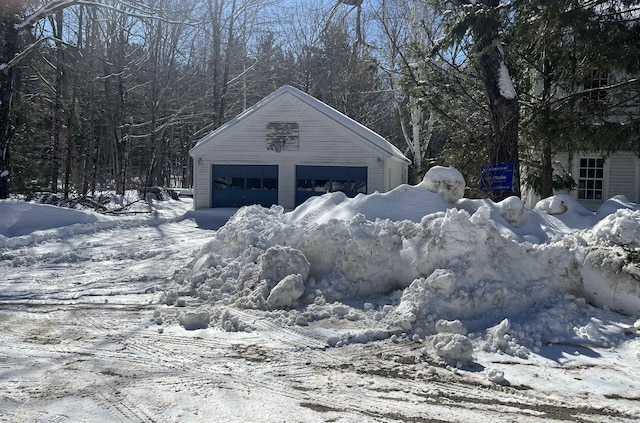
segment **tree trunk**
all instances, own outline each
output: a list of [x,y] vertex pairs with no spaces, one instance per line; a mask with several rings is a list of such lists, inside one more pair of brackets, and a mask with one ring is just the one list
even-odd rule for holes
[[66,143],[65,167],[64,180],[64,197],[68,198],[73,186],[74,160],[76,160],[75,153],[76,145],[76,137],[74,133],[74,125],[76,121],[76,103],[77,89],[76,66],[73,66],[77,63],[75,54],[72,52],[68,60],[72,60],[72,65],[68,67],[69,73],[64,79],[70,86],[70,98],[65,102],[67,105],[67,110],[65,122],[66,127],[64,132]]
[[220,83],[220,97],[217,114],[219,119],[219,125],[223,124],[226,108],[226,98],[228,86],[230,65],[235,42],[234,35],[235,28],[236,0],[232,0],[232,5],[228,27],[227,40],[227,51],[226,53],[224,69]]
[[221,109],[221,88],[220,81],[221,77],[222,45],[222,9],[224,0],[208,0],[208,9],[211,21],[212,28],[212,53],[210,65],[210,71],[213,81],[213,106],[215,127],[222,126],[223,117],[218,113]]
[[117,13],[110,18],[114,20],[109,23],[110,33],[114,33],[112,44],[108,47],[107,56],[104,66],[104,88],[110,110],[108,112],[108,130],[112,136],[113,175],[115,184],[116,194],[124,195],[126,186],[126,164],[125,152],[128,147],[121,128],[124,124],[125,106],[124,72],[125,68],[125,46],[128,41],[126,32],[118,19],[123,19]]
[[68,198],[72,187],[72,181],[71,181],[73,169],[73,161],[74,157],[73,152],[74,148],[73,135],[73,124],[72,109],[71,109],[66,120],[66,125],[65,134],[66,142],[65,167],[64,175],[63,188],[64,198]]
[[[16,76],[14,68],[0,69],[0,199],[8,199],[10,188],[11,165],[10,160],[10,146],[12,138],[14,134],[14,128],[12,122],[12,102],[14,93]],[[19,22],[17,18],[19,3],[15,3],[13,7],[9,4],[3,2],[0,6],[0,48],[0,64],[6,64],[11,60],[20,49],[20,39],[18,30],[13,26]]]
[[[552,151],[552,145],[549,132],[542,134],[541,170],[540,177],[540,194],[543,199],[553,195],[553,180]],[[551,115],[550,107],[551,93],[551,64],[546,57],[543,63],[543,89],[542,96],[544,104],[543,116],[545,120],[545,123],[549,122]]]
[[552,154],[551,140],[545,136],[542,141],[543,142],[541,160],[541,164],[540,185],[541,189],[540,194],[543,199],[553,195],[553,177]]
[[[506,163],[514,163],[513,183],[511,192],[494,193],[495,200],[500,200],[512,195],[520,196],[520,182],[518,148],[519,108],[518,101],[507,69],[499,35],[499,23],[495,17],[487,16],[477,21],[473,28],[474,36],[476,40],[475,48],[478,53],[477,62],[477,67],[487,93],[489,106],[491,131],[491,143],[489,151],[489,164]],[[498,0],[484,0],[484,4],[491,7],[498,7]]]
[[52,133],[51,137],[52,141],[51,192],[56,194],[58,191],[61,160],[62,140],[64,133],[66,109],[64,102],[64,92],[66,83],[65,78],[65,60],[62,41],[64,18],[62,8],[55,12],[54,34],[55,38],[56,58],[55,64],[56,68],[55,87],[55,96],[54,103]]
[[409,105],[411,118],[412,132],[411,149],[413,153],[414,178],[414,182],[417,183],[421,181],[423,176],[423,160],[424,152],[422,148],[422,143],[421,136],[423,125],[423,111],[421,106],[416,98],[410,96]]

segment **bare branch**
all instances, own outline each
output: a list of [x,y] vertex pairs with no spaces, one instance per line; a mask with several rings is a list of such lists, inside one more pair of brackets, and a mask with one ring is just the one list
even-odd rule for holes
[[40,39],[31,44],[22,51],[14,56],[15,57],[8,62],[0,65],[0,71],[8,72],[8,70],[20,63],[24,59],[34,50],[42,43],[53,38],[49,37],[46,37],[41,39]]
[[40,20],[46,17],[50,16],[60,9],[67,8],[79,2],[76,0],[54,0],[44,5],[39,9],[32,14],[26,17],[24,21],[20,23],[15,25],[15,29],[20,30],[31,25],[35,22]]

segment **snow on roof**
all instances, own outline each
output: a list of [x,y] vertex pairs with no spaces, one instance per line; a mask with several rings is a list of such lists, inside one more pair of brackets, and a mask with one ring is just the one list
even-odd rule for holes
[[282,95],[290,94],[294,96],[341,125],[355,133],[377,148],[388,154],[393,158],[400,160],[407,163],[412,163],[402,152],[377,133],[345,115],[332,107],[292,86],[284,85],[257,103],[226,123],[202,138],[197,143],[190,151],[190,155],[194,155],[196,151],[216,137],[216,136],[243,119],[244,119]]

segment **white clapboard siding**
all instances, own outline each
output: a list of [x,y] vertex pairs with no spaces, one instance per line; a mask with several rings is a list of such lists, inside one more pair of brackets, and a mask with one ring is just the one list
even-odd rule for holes
[[[607,199],[617,195],[623,195],[629,200],[635,202],[639,202],[640,185],[640,161],[634,153],[627,151],[622,151],[611,154],[608,158],[605,154],[600,154],[596,152],[590,152],[569,154],[565,152],[558,153],[554,156],[554,160],[558,163],[560,168],[569,169],[572,173],[577,184],[579,177],[579,168],[580,158],[601,157],[605,158],[603,194],[604,199],[598,200],[578,200],[582,205],[591,210],[596,210]],[[573,197],[578,199],[578,190],[569,192]]]
[[637,194],[637,185],[639,177],[637,174],[637,157],[629,152],[613,153],[609,160],[609,169],[608,192],[610,196],[617,195],[624,195],[629,201],[638,201]]
[[[293,208],[295,201],[295,165],[332,166],[359,166],[368,168],[368,192],[386,191],[406,181],[406,170],[409,161],[399,151],[375,134],[336,111],[291,87],[283,87],[249,110],[202,139],[190,152],[194,159],[194,204],[196,208],[211,207],[211,165],[217,164],[279,165],[279,203],[286,208]],[[296,122],[299,126],[299,150],[277,152],[268,150],[266,142],[266,127],[269,122]]]

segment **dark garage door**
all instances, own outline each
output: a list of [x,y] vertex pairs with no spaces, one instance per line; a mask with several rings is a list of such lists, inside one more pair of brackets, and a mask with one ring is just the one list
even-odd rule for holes
[[212,191],[212,207],[239,207],[247,205],[258,204],[267,207],[278,203],[278,165],[219,165],[213,164],[212,169],[213,186]]
[[353,197],[360,193],[367,194],[367,167],[320,166],[296,166],[296,206],[300,205],[310,197],[338,191],[344,192],[349,197]]

